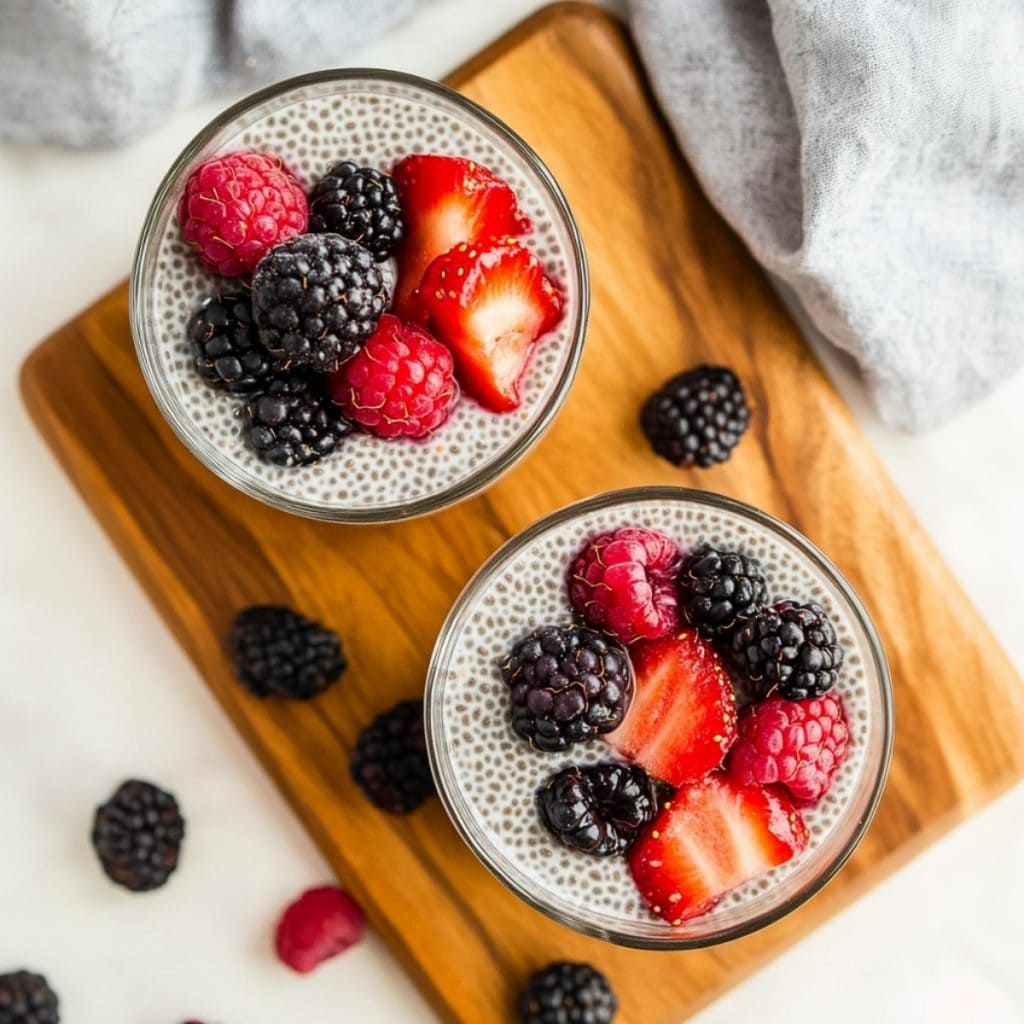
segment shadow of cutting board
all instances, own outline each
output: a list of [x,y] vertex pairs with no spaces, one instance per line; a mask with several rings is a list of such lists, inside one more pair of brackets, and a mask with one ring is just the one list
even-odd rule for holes
[[[612,18],[584,4],[560,4],[543,10],[450,77],[450,83],[503,118],[539,151],[567,192],[589,250],[593,285],[591,328],[580,375],[559,420],[530,456],[484,495],[429,518],[391,526],[344,527],[289,518],[235,492],[208,472],[176,441],[148,396],[132,350],[124,284],[36,349],[23,369],[23,395],[40,430],[225,709],[279,785],[342,879],[445,1021],[479,1024],[512,1020],[512,996],[528,971],[555,957],[588,959],[608,972],[622,1000],[621,1024],[667,1024],[689,1015],[795,940],[1024,774],[1024,686],[924,534],[753,261],[702,196],[656,111],[627,38]],[[719,491],[759,506],[801,529],[832,558],[858,589],[883,636],[894,675],[898,726],[890,782],[875,822],[852,860],[822,894],[785,920],[755,935],[713,950],[674,954],[638,953],[577,936],[521,904],[484,870],[457,838],[436,800],[405,820],[373,811],[348,780],[347,763],[357,732],[379,711],[421,691],[429,653],[448,607],[480,562],[509,536],[556,507],[603,489],[674,482]],[[341,630],[352,665],[342,683],[311,705],[266,702],[248,697],[232,679],[221,641],[236,609],[255,602],[287,602]],[[651,455],[635,423],[641,399],[671,373],[708,359],[736,368],[756,405],[753,427],[729,463],[710,471],[679,472]]]

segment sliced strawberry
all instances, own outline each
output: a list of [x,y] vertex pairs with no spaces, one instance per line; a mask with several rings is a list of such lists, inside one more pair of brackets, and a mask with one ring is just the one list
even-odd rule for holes
[[400,160],[392,172],[399,191],[407,235],[398,253],[398,278],[394,304],[395,312],[404,319],[413,319],[415,311],[410,302],[413,291],[418,287],[425,271],[432,261],[458,244],[496,235],[518,235],[530,230],[530,221],[519,208],[515,194],[509,185],[485,167],[463,158],[415,153]]
[[414,299],[435,335],[452,349],[456,360],[456,371],[465,392],[490,409],[500,412],[515,409],[520,404],[519,383],[532,348],[539,337],[557,323],[562,307],[562,294],[547,277],[539,260],[514,238],[506,237],[475,243],[461,243],[432,262]]
[[633,847],[629,855],[629,866],[634,880],[652,912],[674,925],[708,912],[725,893],[783,863],[806,848],[809,837],[803,819],[787,796],[772,787],[742,786],[727,776],[717,773],[679,790]]
[[699,779],[719,766],[736,737],[736,708],[732,688],[714,648],[693,629],[684,629],[670,636],[652,641],[638,641],[629,649],[636,676],[636,687],[632,704],[622,724],[605,738],[617,751],[639,763],[652,775],[675,786]]

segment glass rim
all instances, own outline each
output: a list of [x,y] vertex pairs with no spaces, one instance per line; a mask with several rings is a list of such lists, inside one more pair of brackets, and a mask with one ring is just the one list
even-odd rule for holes
[[[583,240],[571,208],[557,180],[531,146],[502,120],[472,100],[440,82],[404,72],[380,68],[355,67],[324,70],[285,79],[250,94],[221,112],[198,132],[180,152],[161,181],[147,211],[134,254],[130,273],[129,318],[136,353],[149,391],[167,423],[189,452],[226,483],[273,508],[315,520],[353,524],[370,524],[395,522],[437,512],[482,491],[515,465],[538,442],[552,424],[567,397],[578,370],[586,336],[590,302],[589,270]],[[237,462],[218,448],[191,420],[166,380],[155,356],[156,342],[149,333],[145,311],[149,285],[145,275],[161,237],[156,229],[176,186],[212,138],[252,109],[286,93],[307,87],[360,81],[399,84],[447,101],[502,138],[537,179],[569,237],[572,253],[566,255],[580,284],[568,353],[556,385],[533,421],[506,450],[454,484],[426,497],[367,508],[338,507],[299,496],[283,495],[264,486],[258,478],[239,469]]]
[[[566,505],[544,516],[499,546],[472,576],[452,606],[441,627],[428,665],[424,699],[424,719],[428,758],[441,803],[458,834],[485,868],[503,885],[530,906],[547,917],[579,933],[625,947],[666,952],[706,948],[746,936],[775,923],[815,896],[843,867],[861,841],[876,814],[887,780],[893,752],[895,716],[890,670],[878,632],[854,588],[825,554],[798,530],[770,514],[738,500],[713,492],[677,486],[642,486],[604,492]],[[478,595],[493,573],[544,532],[580,516],[636,501],[689,501],[749,519],[794,545],[834,585],[850,608],[866,639],[881,697],[883,740],[877,770],[865,808],[841,849],[819,873],[784,902],[711,935],[695,937],[647,937],[600,926],[575,909],[563,911],[547,903],[500,869],[473,828],[482,835],[455,784],[449,758],[439,746],[439,737],[443,732],[443,714],[439,695],[454,643]]]

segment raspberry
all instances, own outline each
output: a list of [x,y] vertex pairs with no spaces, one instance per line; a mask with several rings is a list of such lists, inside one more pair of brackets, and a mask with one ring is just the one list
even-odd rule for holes
[[360,908],[346,892],[335,886],[324,886],[307,890],[285,910],[277,926],[275,942],[277,954],[283,963],[299,973],[308,973],[325,960],[343,952],[360,940],[364,930],[364,917]]
[[847,753],[849,734],[841,698],[831,694],[822,697],[795,701],[772,698],[748,708],[739,719],[738,738],[730,754],[727,766],[729,774],[741,784],[779,784],[787,788],[794,798],[804,806],[816,803],[828,792],[834,775]]
[[370,433],[385,438],[405,437],[421,438],[433,432],[446,421],[458,398],[458,388],[454,376],[454,361],[448,349],[419,326],[401,323],[396,317],[385,314],[364,347],[342,366],[330,379],[329,391],[334,401],[340,404],[346,417]]
[[299,183],[276,156],[244,151],[213,158],[195,169],[190,176],[178,206],[178,217],[185,240],[196,251],[204,267],[211,272],[224,276],[242,276],[250,273],[270,248],[304,232],[308,223],[307,200]]
[[569,571],[569,597],[573,607],[591,627],[609,632],[626,644],[640,638],[655,639],[667,635],[678,626],[676,582],[680,561],[680,550],[672,540],[654,531],[638,527],[625,527],[601,535],[587,543],[572,561]]

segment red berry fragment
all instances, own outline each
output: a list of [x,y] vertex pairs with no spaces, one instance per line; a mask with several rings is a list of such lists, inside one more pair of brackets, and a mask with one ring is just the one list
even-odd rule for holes
[[569,572],[569,597],[573,608],[592,627],[611,633],[626,644],[641,638],[654,639],[667,635],[678,626],[676,581],[680,564],[680,550],[673,540],[655,531],[638,527],[625,527],[601,535],[588,542],[571,562]]
[[340,404],[346,417],[368,432],[384,438],[422,438],[433,432],[447,420],[458,399],[458,386],[454,377],[454,362],[448,349],[419,326],[401,323],[396,317],[385,314],[364,347],[330,378],[329,390],[335,402]]
[[795,701],[773,698],[749,707],[739,719],[738,739],[729,756],[728,771],[741,784],[781,784],[802,807],[816,803],[829,791],[835,773],[848,752],[849,732],[841,699],[830,692],[822,697]]
[[298,973],[308,973],[325,960],[343,952],[360,940],[364,930],[364,917],[360,908],[346,892],[336,886],[324,886],[307,890],[285,910],[276,930],[276,950],[281,961]]
[[248,275],[270,248],[306,231],[308,220],[307,200],[299,183],[276,156],[251,152],[242,152],[216,157],[197,167],[190,176],[178,206],[178,217],[185,240],[197,253],[204,267],[211,272],[224,276]]

